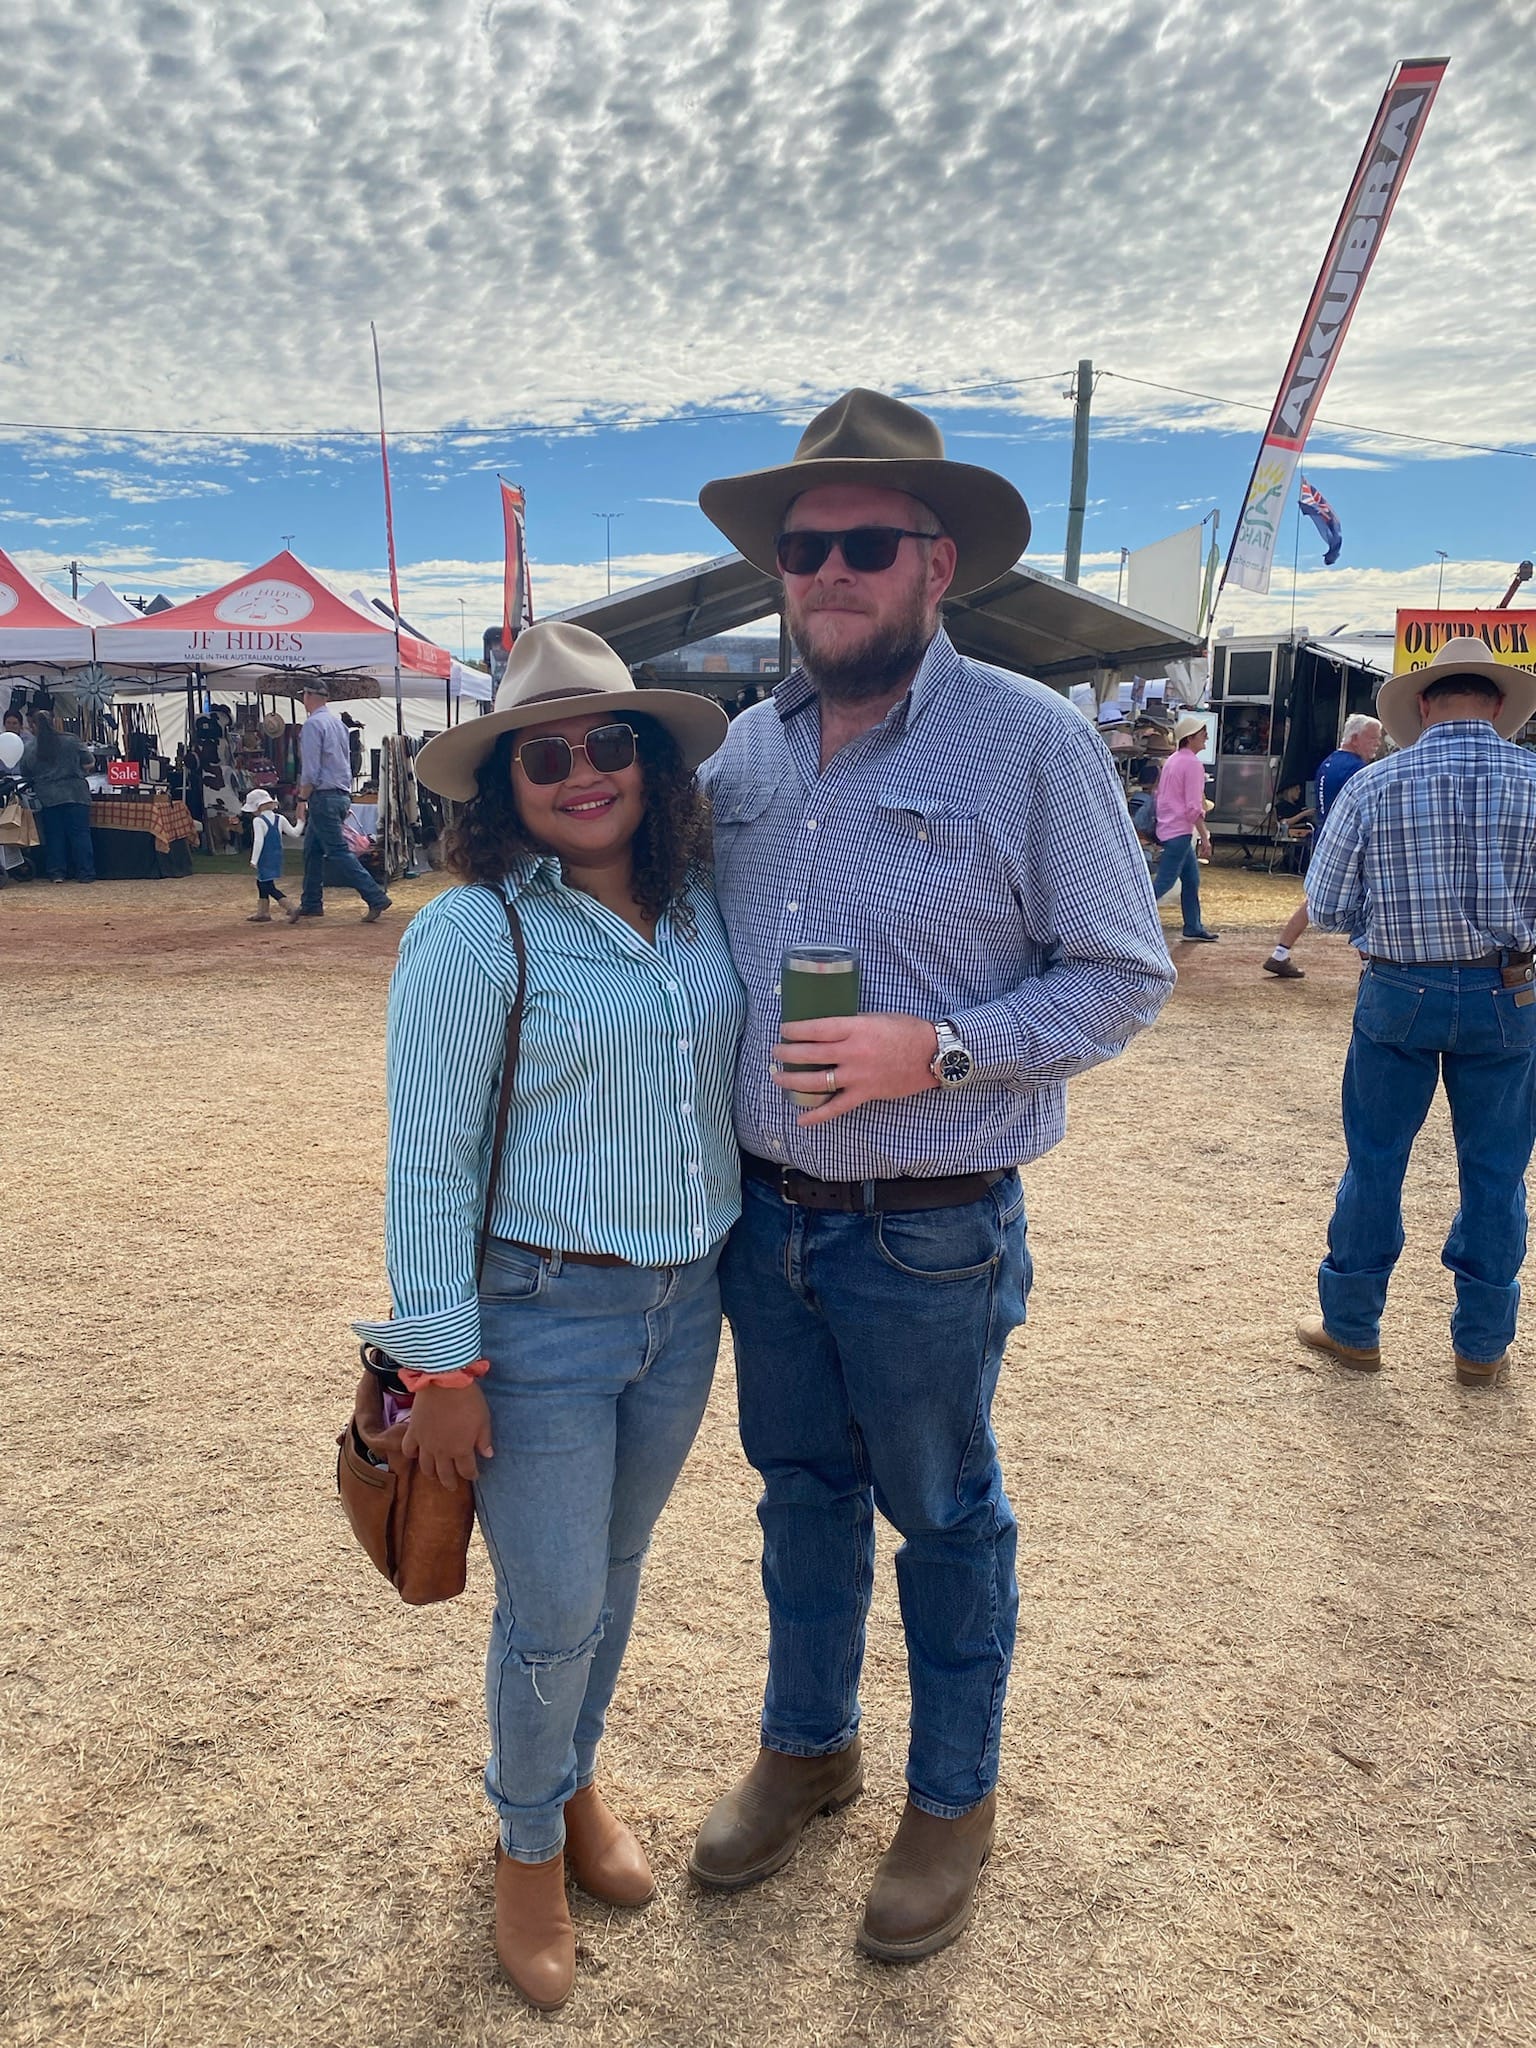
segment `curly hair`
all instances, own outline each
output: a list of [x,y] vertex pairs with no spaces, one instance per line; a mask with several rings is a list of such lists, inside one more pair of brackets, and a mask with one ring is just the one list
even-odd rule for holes
[[[626,712],[621,721],[634,729],[645,800],[644,814],[632,844],[635,901],[653,919],[670,912],[681,931],[693,929],[683,893],[689,883],[709,871],[711,842],[708,805],[669,730],[648,714]],[[528,834],[517,811],[512,780],[512,757],[522,735],[515,731],[502,733],[477,771],[477,795],[462,806],[444,841],[447,870],[461,881],[499,887],[506,876],[545,850]]]

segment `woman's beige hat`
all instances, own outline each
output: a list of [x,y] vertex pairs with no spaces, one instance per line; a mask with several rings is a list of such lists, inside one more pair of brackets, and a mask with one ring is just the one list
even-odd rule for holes
[[504,732],[611,708],[616,721],[626,712],[644,712],[668,730],[679,745],[687,768],[694,769],[718,749],[729,727],[724,710],[709,698],[683,691],[637,687],[622,659],[598,635],[574,624],[553,621],[528,627],[517,636],[491,712],[430,740],[415,759],[416,777],[431,790],[458,802],[472,800],[478,793],[476,772]]
[[1204,737],[1208,737],[1209,729],[1205,719],[1195,714],[1186,714],[1178,719],[1173,729],[1176,746],[1198,732]]
[[993,583],[1015,564],[1030,540],[1031,522],[1026,502],[1010,482],[990,470],[946,459],[941,431],[931,419],[900,401],[866,389],[854,389],[826,408],[806,427],[790,464],[708,482],[698,498],[705,514],[753,565],[777,576],[776,544],[791,504],[802,493],[823,485],[858,484],[906,492],[931,508],[957,546],[958,562],[950,595],[961,595]]
[[1493,722],[1497,734],[1511,740],[1536,712],[1536,672],[1499,663],[1489,648],[1477,637],[1465,634],[1448,640],[1425,667],[1391,676],[1379,686],[1374,713],[1394,742],[1401,747],[1413,744],[1424,731],[1417,696],[1432,685],[1458,675],[1470,675],[1494,683],[1504,700]]

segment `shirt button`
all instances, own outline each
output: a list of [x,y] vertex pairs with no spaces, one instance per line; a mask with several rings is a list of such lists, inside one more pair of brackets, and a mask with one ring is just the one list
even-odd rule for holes
[[817,829],[817,821],[813,819],[806,820],[806,830],[813,831]]
[[924,829],[920,829],[917,834],[920,841],[927,842],[929,838],[929,833]]
[[787,906],[787,914],[793,916],[799,914],[799,906],[795,903],[789,903]]

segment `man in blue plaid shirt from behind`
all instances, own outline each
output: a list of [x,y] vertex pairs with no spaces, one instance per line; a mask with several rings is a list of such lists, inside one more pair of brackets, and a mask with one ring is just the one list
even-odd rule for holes
[[1401,750],[1352,777],[1331,809],[1307,876],[1307,904],[1316,927],[1346,934],[1365,958],[1343,1081],[1343,1123],[1348,1156],[1318,1277],[1321,1314],[1298,1325],[1300,1340],[1356,1371],[1380,1370],[1380,1323],[1392,1270],[1404,1244],[1400,1196],[1411,1148],[1442,1080],[1451,1114],[1462,1199],[1441,1256],[1456,1281],[1451,1333],[1456,1379],[1466,1387],[1492,1387],[1505,1368],[1515,1328],[1526,1239],[1525,1175],[1536,1131],[1536,753],[1510,743],[1536,710],[1536,673],[1500,664],[1476,637],[1450,639],[1425,669],[1391,677],[1378,692],[1377,714]]

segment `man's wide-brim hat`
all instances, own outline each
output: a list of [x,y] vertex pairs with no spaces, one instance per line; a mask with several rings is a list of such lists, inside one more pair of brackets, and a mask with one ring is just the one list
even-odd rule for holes
[[960,595],[991,584],[1012,567],[1027,546],[1032,526],[1026,502],[1012,484],[991,470],[947,459],[942,434],[933,420],[900,401],[869,390],[855,388],[810,421],[789,464],[706,483],[699,496],[701,509],[751,563],[777,575],[776,544],[792,502],[807,490],[830,485],[860,485],[903,491],[930,508],[956,545],[958,562],[950,593]]
[[1536,713],[1536,672],[1500,663],[1488,647],[1477,637],[1465,634],[1448,640],[1426,667],[1393,675],[1379,686],[1374,713],[1397,746],[1413,745],[1424,729],[1417,700],[1419,693],[1435,684],[1463,675],[1491,682],[1503,694],[1503,702],[1492,724],[1501,737],[1511,740]]
[[628,713],[644,713],[671,732],[689,769],[695,769],[719,747],[729,729],[726,714],[713,700],[689,692],[637,687],[625,663],[599,636],[574,624],[554,621],[530,626],[517,636],[490,713],[429,740],[416,759],[416,775],[431,790],[456,801],[469,801],[478,795],[476,773],[503,733],[595,712],[610,712],[615,723]]

